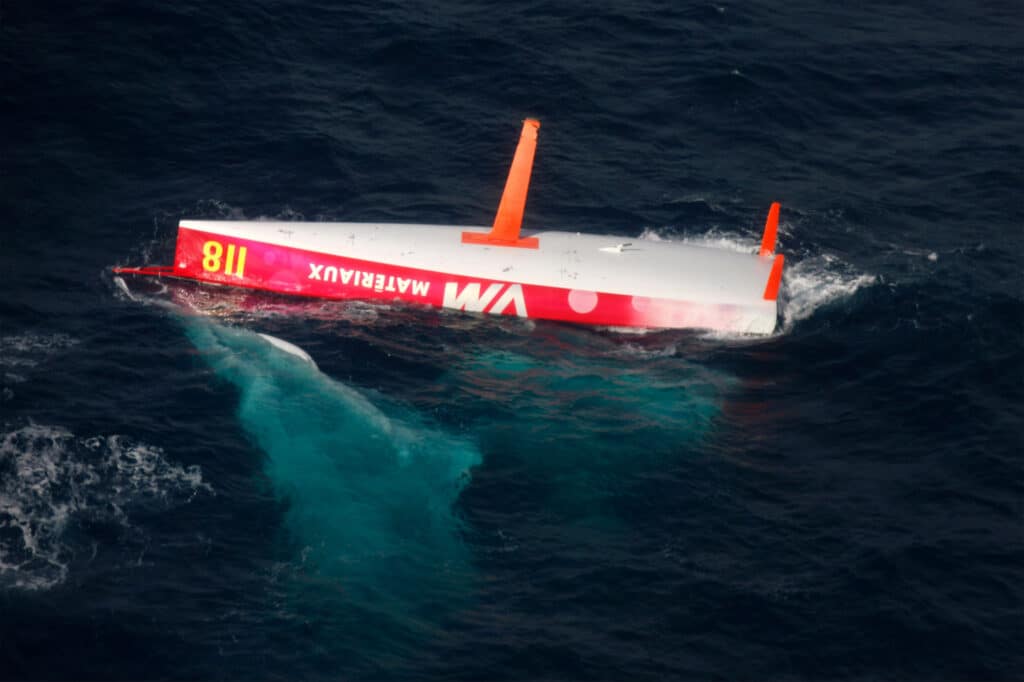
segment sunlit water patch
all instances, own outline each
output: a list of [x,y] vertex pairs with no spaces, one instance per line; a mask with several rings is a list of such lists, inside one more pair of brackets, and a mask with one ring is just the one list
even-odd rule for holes
[[[187,335],[217,376],[238,390],[238,418],[243,429],[264,454],[264,473],[285,508],[283,541],[294,548],[292,609],[306,619],[323,615],[321,622],[348,630],[348,640],[415,634],[469,597],[472,587],[472,567],[461,537],[462,523],[455,504],[481,457],[473,443],[431,425],[412,409],[339,382],[319,371],[313,363],[253,332],[217,324],[203,317],[183,317]],[[373,621],[379,629],[352,627]]]

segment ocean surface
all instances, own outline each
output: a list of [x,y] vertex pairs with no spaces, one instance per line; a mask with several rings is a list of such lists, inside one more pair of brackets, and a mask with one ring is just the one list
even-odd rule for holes
[[[483,3],[479,2],[112,1],[0,5],[0,679],[453,680],[1021,680],[1024,676],[1024,9],[1018,0],[836,3],[784,2]],[[179,218],[246,218],[484,224],[492,220],[523,117],[543,121],[525,225],[755,251],[770,201],[782,201],[779,250],[787,256],[778,331],[767,339],[665,331],[644,334],[363,303],[321,303],[200,289],[183,291],[177,305],[125,295],[109,266],[170,263]],[[309,352],[315,366],[273,347],[259,333],[277,336]]]

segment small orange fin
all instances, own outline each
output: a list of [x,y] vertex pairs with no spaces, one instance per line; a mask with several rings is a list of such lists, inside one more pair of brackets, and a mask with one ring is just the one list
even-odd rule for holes
[[784,255],[780,254],[775,256],[763,296],[764,300],[777,300],[783,272],[784,260]]
[[519,238],[535,153],[540,122],[535,119],[526,119],[523,123],[520,139],[512,163],[494,223],[489,233],[463,232],[462,243],[482,244],[528,248],[539,248],[538,238]]
[[760,251],[761,256],[769,255],[775,252],[780,206],[779,202],[773,202],[770,207],[764,230]]

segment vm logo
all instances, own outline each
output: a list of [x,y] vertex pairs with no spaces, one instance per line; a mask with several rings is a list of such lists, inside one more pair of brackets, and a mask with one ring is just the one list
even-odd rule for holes
[[491,283],[486,289],[481,292],[482,284],[476,282],[467,284],[459,291],[457,282],[447,282],[445,286],[443,302],[443,307],[474,312],[485,312],[493,314],[502,314],[511,304],[515,314],[520,317],[527,317],[527,310],[521,285],[515,284]]

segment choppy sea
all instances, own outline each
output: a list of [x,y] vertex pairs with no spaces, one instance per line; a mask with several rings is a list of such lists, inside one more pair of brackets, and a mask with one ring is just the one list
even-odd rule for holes
[[[0,679],[1024,680],[1024,7],[1018,2],[557,2],[108,1],[0,5]],[[665,331],[642,334],[361,303],[315,303],[257,296],[208,302],[209,315],[190,315],[124,295],[108,266],[168,262],[179,218],[249,218],[487,224],[496,206],[523,117],[543,121],[526,221],[531,226],[755,250],[769,202],[782,201],[779,248],[787,257],[778,331],[767,339]],[[269,333],[304,348],[317,368],[273,348],[257,333]]]

